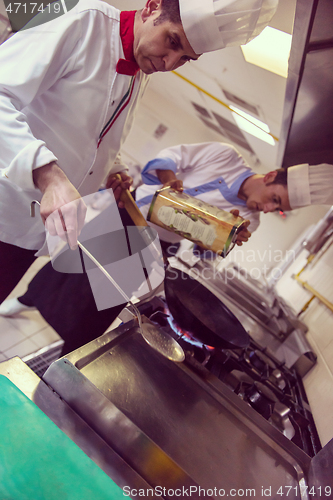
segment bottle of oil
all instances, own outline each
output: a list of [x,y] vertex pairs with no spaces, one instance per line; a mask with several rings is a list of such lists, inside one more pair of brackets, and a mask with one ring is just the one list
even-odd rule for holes
[[224,257],[229,253],[234,246],[237,234],[245,222],[243,218],[235,216],[227,212],[200,200],[185,193],[166,187],[156,191],[149,209],[147,220],[163,228],[173,232],[185,238],[194,242],[203,248],[210,250]]

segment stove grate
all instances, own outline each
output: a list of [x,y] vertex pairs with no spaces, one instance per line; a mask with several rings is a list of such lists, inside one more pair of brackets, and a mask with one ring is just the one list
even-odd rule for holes
[[21,359],[30,367],[33,372],[40,377],[42,377],[49,366],[60,357],[63,346],[63,340],[59,340]]

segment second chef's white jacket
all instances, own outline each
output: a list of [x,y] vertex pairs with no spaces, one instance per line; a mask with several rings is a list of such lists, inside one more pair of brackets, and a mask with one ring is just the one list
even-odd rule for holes
[[[42,193],[33,185],[32,170],[55,160],[82,196],[97,191],[112,167],[117,154],[130,129],[136,108],[149,78],[140,71],[134,76],[118,74],[116,68],[118,60],[124,56],[120,33],[120,11],[100,0],[81,0],[71,11],[50,22],[15,34],[0,47],[0,240],[28,249],[41,249],[45,240],[45,229],[40,217],[31,218],[29,212],[31,201],[41,199]],[[99,136],[103,128],[126,95],[130,102],[120,114],[98,147]],[[119,166],[113,169],[119,172]]]

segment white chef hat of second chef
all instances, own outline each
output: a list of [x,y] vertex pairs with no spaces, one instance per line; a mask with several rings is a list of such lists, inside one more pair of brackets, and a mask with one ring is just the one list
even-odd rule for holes
[[292,209],[294,209],[311,205],[333,205],[333,165],[327,164],[311,165],[305,164],[301,164],[287,168],[287,178],[289,203]]
[[181,21],[187,38],[191,46],[196,53],[200,54],[224,48],[228,46],[232,46],[245,44],[261,33],[262,30],[267,26],[274,14],[278,4],[278,0],[179,0]]

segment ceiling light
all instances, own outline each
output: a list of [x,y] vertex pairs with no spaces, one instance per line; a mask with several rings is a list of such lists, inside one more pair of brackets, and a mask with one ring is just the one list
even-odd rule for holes
[[275,145],[275,142],[273,138],[270,134],[270,130],[267,124],[245,112],[239,109],[234,106],[229,106],[232,111],[232,115],[240,129],[250,134],[271,145]]
[[261,34],[247,44],[241,46],[242,51],[246,61],[286,78],[288,75],[288,63],[291,45],[292,35],[268,26],[263,30]]
[[254,117],[248,113],[232,105],[229,105],[229,108],[237,114],[242,116],[244,118],[264,131],[268,133],[270,132],[270,130],[267,124],[258,119]]

